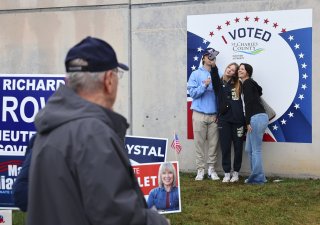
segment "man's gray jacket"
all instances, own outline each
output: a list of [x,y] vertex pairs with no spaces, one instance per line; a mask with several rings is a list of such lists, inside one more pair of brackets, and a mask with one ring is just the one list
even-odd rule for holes
[[35,123],[38,134],[34,144],[30,172],[29,196],[27,225],[139,225],[147,224],[158,225],[167,225],[166,219],[155,211],[146,208],[145,200],[134,175],[124,146],[124,138],[128,125],[125,118],[118,114],[83,99],[67,87],[61,86],[49,100],[46,105],[36,116]]

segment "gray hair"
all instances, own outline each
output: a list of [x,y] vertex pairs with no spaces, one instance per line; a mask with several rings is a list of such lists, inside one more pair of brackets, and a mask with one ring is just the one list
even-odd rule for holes
[[161,174],[167,169],[169,171],[173,173],[173,187],[177,186],[176,185],[176,181],[177,177],[175,168],[171,162],[163,162],[159,168],[158,181],[159,187],[163,187],[164,186],[163,182],[161,178]]
[[[72,72],[66,74],[66,86],[67,86],[76,92],[81,91],[94,91],[98,90],[102,87],[103,77],[105,73],[106,72]],[[82,59],[74,59],[76,60],[72,60],[69,64],[75,66],[87,66],[88,62]]]

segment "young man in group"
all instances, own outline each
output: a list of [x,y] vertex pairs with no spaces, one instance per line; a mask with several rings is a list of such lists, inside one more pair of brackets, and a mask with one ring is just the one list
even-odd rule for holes
[[[208,176],[213,180],[218,180],[220,179],[215,170],[217,160],[219,137],[217,121],[217,106],[215,89],[217,85],[219,85],[219,79],[218,70],[216,64],[216,56],[220,53],[212,48],[207,48],[202,55],[202,65],[190,75],[187,86],[189,94],[193,99],[191,107],[193,113],[192,117],[193,125],[194,141],[196,152],[196,159],[197,175],[195,180],[203,180],[206,166],[208,165]],[[208,156],[207,161],[205,156],[206,150],[205,148],[206,144],[206,140],[208,145]]]

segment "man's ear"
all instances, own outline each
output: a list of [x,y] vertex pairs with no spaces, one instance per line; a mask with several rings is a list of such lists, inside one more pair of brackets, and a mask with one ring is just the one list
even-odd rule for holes
[[104,77],[104,88],[107,93],[111,93],[112,89],[112,83],[114,82],[112,78],[113,74],[112,75],[112,70],[108,70],[110,71],[106,71]]

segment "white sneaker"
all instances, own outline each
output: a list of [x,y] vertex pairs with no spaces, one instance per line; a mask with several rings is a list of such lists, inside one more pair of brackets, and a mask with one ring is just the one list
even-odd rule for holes
[[211,174],[211,179],[214,180],[220,180],[220,179],[216,172],[214,170]]
[[197,177],[196,175],[195,180],[199,180],[197,181],[202,180],[203,180],[204,176],[204,169],[198,169],[197,173]]
[[222,181],[223,183],[227,183],[230,182],[230,173],[225,173],[225,175]]
[[209,166],[208,169],[208,178],[211,178],[211,174],[214,170],[213,166]]
[[208,171],[208,177],[209,177],[213,180],[220,180],[220,179],[215,171],[213,166],[209,166]]
[[231,182],[238,182],[239,181],[239,177],[238,172],[234,171],[232,175],[232,177],[230,181]]

